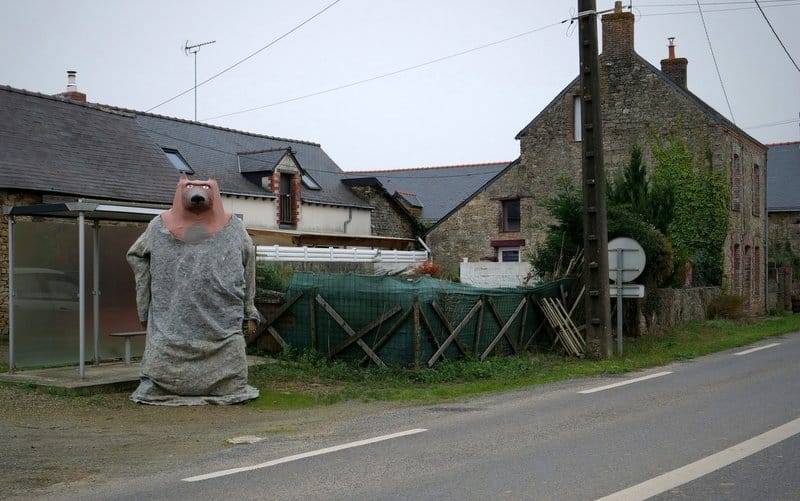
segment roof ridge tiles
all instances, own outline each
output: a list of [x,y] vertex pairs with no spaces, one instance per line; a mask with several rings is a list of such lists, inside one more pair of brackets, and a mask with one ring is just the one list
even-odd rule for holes
[[234,133],[279,141],[310,145],[312,146],[321,147],[320,143],[304,140],[285,138],[214,125],[202,122],[174,117],[100,103],[90,102],[79,102],[71,100],[67,98],[13,87],[6,85],[0,85],[0,90],[3,90],[33,97],[41,98],[73,105],[128,117],[145,116],[162,119],[170,120],[183,123],[188,123]]
[[483,167],[493,165],[506,165],[512,162],[508,161],[500,161],[498,162],[488,162],[468,164],[441,165],[437,166],[430,166],[414,167],[391,169],[378,169],[370,170],[348,171],[343,172],[347,175],[366,173],[387,173],[405,171],[414,171],[440,169]]
[[772,143],[764,144],[769,147],[776,146],[777,146],[800,145],[800,141],[789,141],[785,142],[780,142]]

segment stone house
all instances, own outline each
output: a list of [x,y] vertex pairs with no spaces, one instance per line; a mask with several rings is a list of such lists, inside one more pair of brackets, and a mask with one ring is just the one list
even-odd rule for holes
[[792,262],[800,258],[800,141],[771,144],[767,153],[769,169],[767,175],[767,209],[769,225],[769,256],[770,264],[769,273],[770,279],[774,282],[776,303],[768,306],[780,306],[789,309],[791,296],[800,294],[800,279],[797,275],[797,266]]
[[412,215],[425,227],[433,225],[461,204],[507,166],[509,162],[490,163],[411,168],[402,169],[347,172],[344,183],[352,187],[371,187],[396,201]]
[[[711,168],[724,172],[730,180],[732,201],[729,230],[724,249],[725,290],[748,298],[752,311],[765,311],[766,233],[765,187],[766,147],[740,129],[691,92],[687,86],[687,59],[675,57],[675,47],[670,43],[668,57],[661,61],[661,70],[655,67],[634,51],[634,14],[623,11],[618,1],[614,12],[602,16],[602,52],[599,61],[605,166],[609,175],[629,162],[631,145],[642,146],[644,164],[653,167],[653,147],[673,133],[683,139],[699,160],[710,154]],[[520,156],[463,204],[440,220],[425,236],[439,262],[453,269],[464,257],[470,260],[493,259],[501,261],[523,255],[541,240],[548,216],[540,201],[552,192],[560,178],[569,177],[579,186],[581,170],[580,103],[580,80],[576,77],[516,136],[520,143]]]
[[[67,92],[53,97],[0,85],[0,203],[4,210],[0,220],[0,336],[8,333],[9,212],[13,206],[81,201],[99,202],[163,210],[171,204],[176,183],[181,172],[202,180],[213,176],[218,181],[226,209],[241,217],[256,244],[300,246],[365,247],[406,250],[416,245],[409,220],[390,228],[376,227],[372,220],[382,211],[342,183],[343,172],[317,143],[275,137],[87,102],[86,95],[77,90],[74,73],[69,71]],[[400,211],[397,218],[409,217]]]

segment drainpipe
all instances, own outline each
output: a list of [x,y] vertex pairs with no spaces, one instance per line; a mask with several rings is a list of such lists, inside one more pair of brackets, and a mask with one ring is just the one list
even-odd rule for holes
[[348,207],[348,218],[343,224],[343,233],[347,234],[347,228],[350,222],[352,221],[353,217],[352,207]]
[[417,241],[421,244],[428,254],[429,260],[433,260],[432,252],[428,246],[427,246],[425,241],[419,236],[417,236]]
[[9,264],[8,272],[9,294],[8,310],[9,332],[9,373],[15,373],[15,322],[14,315],[15,303],[15,285],[14,276],[15,272],[14,251],[15,244],[14,239],[14,226],[15,222],[13,216],[8,215],[8,242]]

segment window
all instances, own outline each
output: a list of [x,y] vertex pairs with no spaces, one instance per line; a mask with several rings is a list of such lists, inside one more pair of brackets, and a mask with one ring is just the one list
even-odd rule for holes
[[745,246],[744,252],[743,269],[743,286],[742,295],[746,298],[750,298],[752,294],[752,254],[750,246]]
[[504,248],[498,248],[498,262],[520,262],[520,257],[521,255],[519,247],[506,247]]
[[295,225],[294,216],[294,198],[292,195],[292,175],[281,173],[279,180],[279,214],[279,224],[293,226]]
[[753,297],[760,297],[761,281],[761,269],[762,265],[761,260],[761,251],[760,247],[755,247],[754,252],[753,280]]
[[301,181],[304,186],[309,189],[314,190],[321,190],[321,188],[317,182],[309,175],[307,173],[303,172],[301,177]]
[[186,161],[180,154],[177,150],[168,148],[161,148],[169,160],[178,172],[190,174],[195,174],[191,168]]
[[752,215],[756,216],[760,216],[760,196],[761,184],[760,182],[761,178],[760,169],[759,165],[755,164],[753,165],[752,186]]
[[581,101],[581,95],[573,95],[572,111],[573,121],[573,141],[582,141],[582,124]]
[[520,199],[513,199],[511,200],[506,200],[502,202],[502,231],[507,232],[515,232],[520,230],[520,223],[521,219],[520,210]]
[[741,164],[739,156],[735,153],[732,160],[731,175],[731,207],[733,211],[741,211]]
[[733,290],[733,294],[737,295],[741,295],[742,291],[741,286],[741,248],[739,244],[734,244],[733,248],[732,261],[733,275],[732,280]]

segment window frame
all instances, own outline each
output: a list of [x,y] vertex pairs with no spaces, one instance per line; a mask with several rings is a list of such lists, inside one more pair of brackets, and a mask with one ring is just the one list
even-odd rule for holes
[[[497,247],[497,258],[498,262],[522,262],[522,251],[520,247]],[[504,252],[517,252],[517,260],[508,260],[504,259]]]
[[[162,151],[165,155],[171,164],[179,173],[183,173],[193,175],[194,171],[183,156],[182,156],[178,150],[174,148],[162,147]],[[181,164],[186,168],[181,168]]]
[[[519,232],[521,229],[521,199],[518,197],[501,200],[501,231],[506,233],[513,232]],[[516,227],[513,227],[510,221],[514,221],[513,219],[509,219],[509,207],[512,203],[516,203],[517,211]]]

